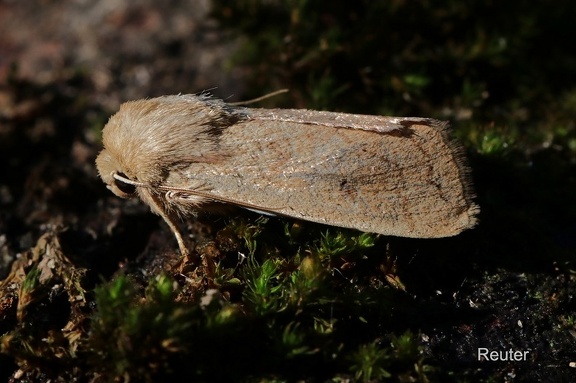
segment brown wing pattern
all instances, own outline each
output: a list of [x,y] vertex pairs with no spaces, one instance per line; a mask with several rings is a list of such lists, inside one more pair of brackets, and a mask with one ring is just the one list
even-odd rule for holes
[[[448,139],[444,126],[436,121],[427,119],[391,119],[386,131],[382,134],[382,116],[363,116],[363,127],[349,126],[345,120],[340,127],[332,121],[325,123],[325,112],[305,111],[309,124],[282,118],[274,120],[275,114],[271,111],[271,117],[262,117],[262,109],[258,114],[227,128],[220,138],[220,149],[230,154],[225,161],[214,163],[193,163],[184,172],[193,190],[198,184],[215,199],[220,199],[265,211],[332,225],[391,235],[410,237],[442,237],[454,235],[474,225],[477,208],[472,201],[466,167],[462,163],[461,149]],[[374,131],[366,129],[372,124]]]

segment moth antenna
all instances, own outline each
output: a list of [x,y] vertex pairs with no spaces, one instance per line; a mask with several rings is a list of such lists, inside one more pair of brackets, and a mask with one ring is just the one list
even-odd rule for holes
[[114,172],[113,171],[112,176],[113,178],[124,183],[129,184],[135,186],[144,187],[146,187],[149,186],[143,183],[131,180],[130,179],[119,175],[118,173]]
[[285,89],[281,89],[253,99],[244,101],[229,103],[228,104],[228,105],[237,106],[246,105],[256,103],[268,98],[270,98],[280,94],[286,93],[290,90],[286,88]]

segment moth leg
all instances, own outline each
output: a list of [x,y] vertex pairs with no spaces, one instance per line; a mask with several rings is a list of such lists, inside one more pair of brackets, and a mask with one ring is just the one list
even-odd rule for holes
[[174,234],[181,252],[182,256],[188,257],[189,253],[188,249],[186,245],[179,229],[174,219],[168,214],[161,212],[160,215],[165,221],[168,225]]
[[169,214],[166,210],[164,206],[160,200],[159,202],[159,197],[149,192],[145,189],[140,190],[140,196],[145,202],[149,204],[152,209],[152,211],[161,216],[167,224],[175,236],[181,253],[183,257],[188,257],[189,252],[179,228],[173,215]]

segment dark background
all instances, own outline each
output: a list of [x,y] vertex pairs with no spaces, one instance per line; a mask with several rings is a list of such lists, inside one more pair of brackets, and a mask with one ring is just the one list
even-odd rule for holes
[[[576,7],[571,1],[440,1],[357,1],[351,2],[211,1],[122,2],[108,1],[0,1],[0,275],[3,279],[0,304],[0,379],[16,381],[78,380],[149,380],[185,378],[260,381],[355,379],[362,381],[571,381],[576,354],[574,259],[576,255],[576,53],[574,46]],[[263,101],[259,106],[291,107],[386,115],[432,117],[447,120],[466,147],[481,210],[479,227],[454,238],[438,240],[377,239],[373,248],[344,241],[348,251],[327,253],[326,227],[306,224],[301,235],[293,223],[273,219],[263,224],[256,215],[238,212],[240,218],[212,217],[188,220],[188,229],[195,234],[196,259],[180,260],[170,230],[137,201],[122,201],[112,195],[99,180],[93,161],[101,147],[100,129],[124,100],[209,90],[216,96],[231,101],[244,100],[283,88],[290,92]],[[324,269],[323,283],[333,291],[309,295],[305,304],[265,310],[248,295],[250,271],[234,267],[237,252],[250,253],[253,237],[260,241],[253,255],[261,267],[267,259],[282,260],[276,280],[279,287],[304,266],[305,254],[313,254]],[[123,307],[111,297],[107,302],[103,288],[126,290],[126,305],[143,317],[157,318],[157,310],[167,310],[177,324],[175,309],[191,310],[185,322],[193,324],[198,331],[145,337],[158,323],[140,328],[106,313],[105,307]],[[198,298],[209,287],[222,292],[224,307],[240,314],[217,331],[209,326],[222,311],[198,311]],[[530,360],[522,362],[476,362],[477,348],[530,350]],[[180,286],[170,299],[151,298],[149,279],[162,271]],[[59,249],[57,277],[46,280],[34,276],[49,246]],[[70,279],[86,290],[86,302],[78,308],[71,300]],[[53,335],[72,322],[79,335],[74,340]],[[189,284],[182,276],[200,262],[202,266],[192,273],[203,282]],[[336,319],[333,333],[318,331],[319,322]],[[322,302],[327,298],[341,302],[329,315]],[[74,267],[86,270],[85,279],[66,277]],[[98,336],[129,339],[128,343],[103,341]],[[180,349],[167,347],[166,339],[178,339]],[[133,278],[134,291],[122,284],[122,278]],[[206,261],[211,250],[219,254],[213,265]],[[36,242],[48,232],[47,246]],[[346,277],[340,282],[334,269]],[[173,322],[160,326],[177,329]],[[149,307],[140,302],[157,302]]]

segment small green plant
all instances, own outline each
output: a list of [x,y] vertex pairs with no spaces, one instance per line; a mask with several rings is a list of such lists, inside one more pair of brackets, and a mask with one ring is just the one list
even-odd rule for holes
[[367,344],[361,345],[356,352],[353,353],[351,357],[352,364],[350,368],[356,379],[366,382],[381,380],[392,376],[386,369],[389,363],[390,356],[387,350],[382,348],[375,342]]
[[134,280],[125,276],[120,276],[111,282],[98,287],[95,291],[97,309],[92,321],[92,330],[87,344],[93,357],[92,363],[96,369],[106,376],[113,377],[131,376],[130,378],[146,381],[152,381],[157,373],[171,369],[170,355],[187,352],[188,344],[186,340],[191,336],[191,330],[202,321],[200,310],[197,306],[179,304],[174,301],[174,282],[162,274],[154,278],[145,289],[143,296]]
[[264,230],[265,226],[268,221],[268,217],[261,216],[254,222],[247,223],[247,222],[241,219],[236,220],[232,222],[230,226],[232,230],[236,233],[238,237],[243,239],[249,254],[253,256],[256,252],[258,245],[257,239]]
[[27,274],[20,287],[18,295],[17,318],[19,322],[22,322],[24,318],[26,309],[28,305],[29,305],[36,299],[39,292],[38,288],[40,284],[40,271],[37,267],[33,267]]
[[250,304],[251,308],[260,315],[282,311],[285,307],[285,303],[282,295],[284,286],[282,284],[283,280],[279,269],[281,260],[272,258],[266,260],[260,265],[253,257],[248,261],[249,263],[243,270],[243,278],[246,284],[243,296],[246,302]]
[[335,257],[345,254],[360,252],[374,246],[377,235],[369,233],[363,233],[356,235],[350,235],[348,232],[336,230],[335,232],[331,230],[327,230],[322,236],[320,243],[315,250],[320,254]]
[[417,340],[412,332],[409,330],[404,333],[398,336],[394,335],[391,340],[391,346],[394,351],[394,355],[396,359],[403,360],[407,360],[411,361],[417,359],[419,355],[419,348]]

